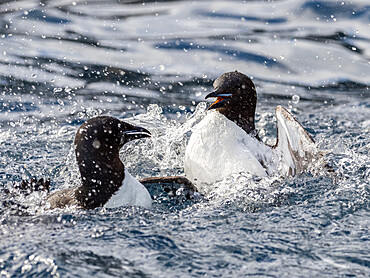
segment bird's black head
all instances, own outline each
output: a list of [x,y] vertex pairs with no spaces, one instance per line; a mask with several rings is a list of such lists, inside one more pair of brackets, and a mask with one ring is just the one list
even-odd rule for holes
[[215,80],[213,86],[215,90],[204,98],[217,97],[216,101],[207,109],[210,110],[215,109],[224,115],[230,120],[236,123],[248,133],[252,132],[254,129],[254,118],[257,101],[257,95],[254,83],[252,81],[249,77],[244,74],[237,71],[229,72],[223,74]]
[[75,137],[76,157],[78,162],[82,160],[87,156],[91,159],[97,159],[114,157],[118,156],[120,148],[126,143],[132,140],[151,136],[150,132],[144,128],[132,125],[109,116],[99,116],[88,120],[83,124],[80,127],[77,132]]
[[75,137],[75,149],[76,157],[80,172],[82,185],[76,190],[75,195],[81,207],[88,208],[93,208],[103,206],[109,199],[120,187],[125,177],[123,164],[119,157],[119,149],[126,143],[132,140],[151,136],[149,131],[141,127],[134,126],[112,117],[104,116],[101,116],[90,119],[80,126]]

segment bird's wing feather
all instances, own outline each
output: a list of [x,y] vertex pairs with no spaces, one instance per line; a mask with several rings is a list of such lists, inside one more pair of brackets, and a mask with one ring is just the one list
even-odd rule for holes
[[316,161],[320,160],[322,154],[316,145],[314,140],[298,121],[286,109],[281,106],[276,107],[277,131],[277,142],[275,146],[276,151],[281,160],[279,172],[284,175],[295,175],[303,171],[312,165]]

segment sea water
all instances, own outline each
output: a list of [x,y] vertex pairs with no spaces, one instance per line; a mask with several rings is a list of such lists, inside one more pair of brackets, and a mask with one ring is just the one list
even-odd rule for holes
[[[240,1],[142,1],[85,0],[15,1],[7,0],[0,3],[0,277],[7,277],[270,277],[370,277],[369,193],[370,107],[369,81],[370,71],[370,6],[367,0],[339,1],[330,0]],[[185,148],[193,127],[206,113],[205,95],[212,91],[212,81],[223,73],[238,70],[252,77],[258,91],[257,126],[261,140],[272,145],[276,139],[275,106],[281,105],[289,109],[314,138],[335,171],[335,175],[328,175],[319,170],[291,178],[273,177],[257,179],[245,173],[233,175],[215,183],[202,199],[173,201],[163,194],[154,192],[153,210],[134,207],[111,209],[46,211],[42,209],[43,193],[13,196],[8,194],[21,179],[36,176],[50,179],[52,191],[79,185],[79,175],[74,156],[73,139],[78,126],[88,118],[98,115],[110,115],[148,128],[154,136],[126,144],[121,153],[121,158],[134,177],[182,175]]]

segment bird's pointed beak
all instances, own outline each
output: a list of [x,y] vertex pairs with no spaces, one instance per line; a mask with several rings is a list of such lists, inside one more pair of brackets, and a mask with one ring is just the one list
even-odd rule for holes
[[130,125],[126,124],[126,130],[122,132],[123,137],[126,143],[127,142],[133,140],[147,137],[151,137],[151,133],[146,129],[142,127],[138,126]]
[[230,93],[219,92],[216,88],[216,90],[212,92],[205,97],[205,99],[213,97],[217,98],[216,101],[211,104],[211,106],[209,106],[207,110],[215,109],[218,108],[222,107],[225,103],[225,101],[231,97],[233,95]]

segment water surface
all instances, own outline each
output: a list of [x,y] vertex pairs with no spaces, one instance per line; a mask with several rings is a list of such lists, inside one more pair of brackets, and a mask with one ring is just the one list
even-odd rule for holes
[[[370,96],[369,91],[370,61],[370,5],[366,0],[344,1],[122,1],[50,1],[3,1],[0,5],[0,170],[1,193],[0,222],[0,270],[3,277],[181,277],[235,277],[239,276],[276,277],[366,277],[370,276],[369,205]],[[42,196],[12,200],[3,191],[22,179],[34,176],[51,178],[53,190],[79,184],[72,143],[76,129],[86,119],[99,114],[111,115],[146,127],[152,131],[154,138],[134,142],[123,149],[122,158],[131,173],[138,178],[163,175],[182,174],[184,150],[193,125],[202,118],[205,112],[204,96],[212,90],[212,81],[224,72],[236,69],[253,77],[258,92],[257,123],[260,136],[265,142],[274,143],[276,135],[274,109],[278,104],[288,108],[313,136],[321,149],[327,151],[328,160],[337,173],[335,179],[320,172],[303,174],[289,179],[273,177],[256,181],[245,174],[231,176],[217,183],[204,201],[171,202],[163,195],[156,196],[153,211],[133,207],[84,211],[73,210],[46,212],[38,207]],[[22,202],[28,209],[9,206],[10,201]]]

